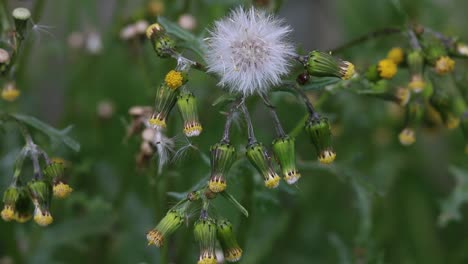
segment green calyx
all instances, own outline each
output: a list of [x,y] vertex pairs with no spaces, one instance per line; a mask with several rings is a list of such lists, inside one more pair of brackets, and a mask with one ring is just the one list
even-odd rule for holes
[[224,191],[227,185],[226,182],[226,176],[229,170],[232,166],[236,159],[236,149],[230,144],[221,142],[216,144],[211,147],[211,176],[208,185],[210,190],[216,193]]
[[179,89],[172,89],[164,83],[159,86],[159,87],[156,93],[155,105],[154,109],[154,113],[151,119],[149,120],[150,124],[158,127],[165,128],[166,126],[166,121],[169,114],[173,108],[176,103],[177,97],[179,93]]
[[166,238],[177,230],[181,226],[184,221],[184,211],[181,209],[175,209],[167,212],[167,213],[161,220],[156,227],[148,232],[147,235],[148,244],[151,245],[153,244],[160,248],[163,245]]
[[247,157],[250,162],[264,178],[265,186],[269,188],[275,188],[278,186],[280,178],[276,173],[271,163],[271,159],[265,147],[260,143],[256,142],[248,145],[246,153]]
[[275,139],[272,144],[273,151],[280,165],[282,172],[284,178],[288,184],[294,184],[301,176],[296,167],[295,148],[295,139],[287,136],[281,138]]
[[52,196],[52,187],[49,182],[42,180],[34,180],[28,183],[28,188],[31,196],[36,206],[39,206],[42,211],[48,211],[51,202]]
[[18,187],[14,186],[9,186],[5,191],[3,195],[3,203],[6,205],[11,206],[14,208],[16,203],[18,200],[20,195],[20,191]]
[[231,222],[225,219],[217,222],[217,236],[224,254],[225,259],[229,262],[235,262],[239,261],[242,255],[242,250],[238,244],[237,240],[233,231],[233,227]]
[[18,7],[20,8],[16,8],[12,11],[12,15],[14,20],[16,33],[19,38],[21,40],[25,38],[27,26],[27,23],[31,17],[31,15],[30,11],[26,8]]
[[175,48],[175,41],[167,35],[163,35],[152,42],[154,50],[159,57],[164,58],[170,57],[172,53]]
[[184,131],[185,135],[189,137],[198,136],[202,132],[202,128],[201,124],[199,120],[196,97],[190,92],[186,92],[181,94],[177,98],[177,105],[180,113],[184,122]]
[[331,130],[329,122],[326,117],[310,117],[306,122],[305,126],[305,130],[311,141],[315,147],[318,154],[327,149],[332,147],[331,144]]
[[307,60],[306,69],[309,74],[313,76],[322,77],[334,77],[343,78],[347,75],[350,64],[327,53],[319,51],[310,52]]
[[194,224],[194,235],[196,240],[200,246],[200,253],[199,262],[204,263],[200,261],[215,260],[216,258],[215,252],[216,240],[216,236],[217,230],[215,221],[211,218],[206,218],[197,220]]
[[415,75],[422,76],[424,65],[424,57],[422,52],[421,51],[413,50],[415,51],[411,51],[407,56],[407,59],[409,70],[412,75]]
[[16,203],[15,209],[16,211],[15,220],[18,222],[23,223],[31,219],[34,206],[29,195],[27,187],[22,187],[20,188],[19,189],[19,197]]
[[65,168],[63,163],[57,162],[53,162],[48,165],[47,166],[43,171],[44,176],[50,181],[54,183],[63,179],[64,177]]
[[369,67],[365,73],[365,78],[370,81],[375,82],[376,82],[381,79],[378,69],[378,67],[377,65],[373,65]]

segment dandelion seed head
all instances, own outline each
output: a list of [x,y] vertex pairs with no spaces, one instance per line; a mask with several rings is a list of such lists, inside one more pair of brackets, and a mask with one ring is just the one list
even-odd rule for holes
[[288,73],[290,64],[290,59],[295,55],[293,46],[288,40],[288,36],[292,29],[275,17],[264,12],[253,8],[246,10],[239,8],[232,11],[229,16],[216,22],[214,28],[210,33],[210,37],[207,39],[208,47],[206,58],[208,65],[208,71],[219,75],[221,79],[219,84],[228,87],[230,91],[247,95],[266,92],[270,87],[279,84],[282,76]]

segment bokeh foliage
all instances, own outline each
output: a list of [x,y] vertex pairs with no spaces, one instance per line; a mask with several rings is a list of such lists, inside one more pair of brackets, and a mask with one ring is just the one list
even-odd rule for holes
[[[70,183],[76,191],[69,199],[54,205],[56,222],[51,227],[41,228],[32,224],[22,225],[0,221],[0,263],[10,258],[19,263],[163,263],[169,259],[174,263],[194,263],[197,249],[190,227],[184,227],[174,237],[168,247],[161,250],[146,246],[145,234],[185,192],[209,174],[209,164],[200,153],[208,153],[209,148],[222,133],[224,119],[219,107],[210,105],[223,93],[216,87],[216,80],[193,70],[190,75],[190,84],[202,107],[200,118],[204,126],[203,135],[193,141],[199,151],[191,151],[180,161],[170,165],[167,173],[157,176],[155,162],[146,170],[136,170],[135,158],[140,143],[135,137],[125,141],[128,108],[135,105],[152,105],[155,87],[175,65],[174,61],[157,58],[148,43],[135,50],[118,38],[121,27],[143,8],[146,1],[38,0],[20,2],[8,1],[9,7],[39,5],[40,19],[35,23],[52,25],[53,37],[39,31],[28,37],[28,54],[22,60],[24,67],[18,75],[18,84],[23,93],[18,103],[3,106],[9,111],[21,111],[48,121],[58,127],[74,124],[72,135],[81,143],[81,151],[75,154],[60,144],[50,144],[51,151],[71,161]],[[312,148],[303,132],[296,139],[302,176],[297,187],[282,186],[276,191],[266,190],[245,159],[236,163],[230,175],[230,187],[251,215],[246,219],[229,203],[218,201],[217,209],[234,222],[244,253],[243,263],[468,263],[468,239],[464,234],[468,228],[467,209],[462,203],[468,199],[468,169],[463,138],[459,131],[420,131],[415,146],[401,147],[397,136],[403,125],[402,117],[391,113],[389,103],[341,91],[326,98],[319,110],[333,120],[337,163],[330,167],[318,165]],[[416,22],[468,40],[464,12],[468,6],[466,1],[397,0],[373,1],[368,0],[296,1],[284,1],[280,14],[296,26],[309,28],[307,35],[295,35],[295,41],[311,43],[316,46],[302,46],[306,50],[322,47],[328,34],[340,36],[328,48],[334,48],[346,40],[378,28]],[[177,20],[180,15],[189,12],[198,19],[195,35],[205,35],[204,29],[234,6],[248,1],[222,0],[166,0],[164,15],[168,22]],[[390,36],[354,47],[339,54],[364,69],[385,55],[388,49],[403,42],[401,37]],[[14,128],[6,127],[0,135],[0,189],[4,190],[9,184],[13,161],[22,143]],[[303,107],[288,93],[278,93],[272,98],[287,131],[291,131],[303,115]],[[102,36],[103,50],[97,54],[70,48],[65,39],[74,31],[97,32]],[[273,128],[265,107],[254,100],[249,104],[255,123],[257,136],[262,141],[271,143]],[[104,101],[112,102],[114,112],[111,118],[99,118],[97,106]],[[457,74],[462,84],[467,78],[465,61],[457,61]],[[169,134],[180,134],[182,124],[173,114]],[[243,127],[234,133],[233,141],[237,144],[247,143]],[[309,15],[298,17],[290,11],[299,6],[310,9]],[[311,23],[321,12],[329,16],[320,23]],[[48,143],[48,137],[37,133],[37,141]],[[312,91],[310,96],[317,96],[320,92]],[[188,51],[189,56],[198,56]]]

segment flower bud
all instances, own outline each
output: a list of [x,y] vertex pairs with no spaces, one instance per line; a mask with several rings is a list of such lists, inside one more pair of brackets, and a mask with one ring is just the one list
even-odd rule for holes
[[424,90],[424,89],[426,85],[421,75],[414,75],[411,77],[411,81],[408,85],[408,88],[412,90],[413,92],[418,93],[419,93]]
[[264,178],[264,182],[266,187],[271,189],[272,188],[276,188],[279,184],[280,178],[276,172],[275,172],[273,167],[271,163],[271,159],[265,147],[260,143],[256,142],[248,145],[246,153],[247,157],[250,162]]
[[171,89],[166,83],[162,83],[157,91],[155,103],[154,113],[149,121],[150,124],[156,127],[162,128],[166,128],[166,120],[170,112],[176,103],[177,97],[179,93],[179,89]]
[[295,148],[295,139],[287,136],[281,138],[275,139],[272,144],[273,146],[273,151],[280,165],[284,179],[289,184],[294,184],[302,176],[299,172],[296,167]]
[[64,177],[65,167],[63,162],[52,162],[43,170],[44,174],[53,185],[53,196],[59,198],[59,199],[63,199],[69,196],[73,190],[65,181]]
[[416,50],[410,52],[407,57],[407,60],[410,74],[413,75],[422,76],[423,72],[424,64],[424,59],[423,55],[421,51],[416,51]]
[[17,33],[20,39],[24,39],[26,33],[27,23],[30,18],[31,18],[31,14],[29,10],[27,8],[19,7],[20,8],[16,8],[12,11],[12,15],[14,20],[16,33]]
[[160,24],[156,23],[151,25],[147,28],[146,33],[147,38],[151,40],[152,45],[155,51],[158,56],[163,58],[168,57],[172,54],[175,47],[175,43],[173,39],[168,36],[165,30]]
[[47,226],[53,222],[53,218],[50,213],[49,210],[52,196],[52,192],[51,187],[49,183],[43,180],[34,180],[28,183],[28,187],[35,207],[34,214],[34,221],[38,224],[42,226]]
[[220,142],[211,147],[211,177],[208,183],[208,186],[211,191],[216,193],[221,192],[225,190],[227,186],[226,179],[227,174],[232,165],[236,159],[236,153],[235,149],[231,144],[227,143]]
[[453,112],[452,105],[453,105],[453,101],[448,92],[439,88],[440,89],[436,89],[430,99],[430,103],[437,111],[440,115],[445,125],[449,129],[453,129],[459,126],[460,120]]
[[393,60],[389,59],[382,59],[384,60],[380,60],[377,65],[377,70],[379,74],[380,77],[384,79],[391,79],[396,75],[397,71],[397,65]]
[[202,131],[202,126],[199,121],[197,105],[197,101],[195,97],[192,93],[184,93],[179,95],[177,100],[177,104],[183,120],[184,122],[184,132],[186,136],[191,137],[195,136],[199,136]]
[[2,73],[7,69],[10,62],[10,54],[4,49],[0,48],[0,73]]
[[392,60],[395,64],[399,65],[400,64],[404,61],[405,57],[404,54],[405,56],[403,49],[399,47],[393,47],[387,54],[387,59],[388,59]]
[[162,219],[155,228],[149,231],[146,236],[147,237],[148,245],[157,245],[155,246],[160,247],[163,245],[166,238],[173,233],[181,226],[184,221],[184,214],[182,210],[170,210]]
[[217,231],[215,221],[209,217],[205,219],[200,219],[195,222],[194,227],[194,235],[200,246],[200,253],[199,257],[198,264],[215,264],[217,263],[215,251],[216,241],[216,235]]
[[17,88],[14,82],[9,82],[4,85],[4,86],[1,93],[1,97],[6,101],[12,102],[15,101],[20,94],[20,92]]
[[16,203],[15,211],[15,220],[20,223],[24,223],[30,220],[32,217],[33,207],[34,209],[33,203],[29,195],[28,188],[26,187],[23,187],[19,188],[19,197]]
[[242,250],[238,244],[233,229],[232,223],[227,220],[222,220],[217,222],[217,236],[221,246],[222,247],[225,260],[229,262],[235,262],[239,261],[242,256]]
[[449,57],[447,56],[442,56],[437,59],[435,63],[435,70],[439,75],[443,75],[449,73],[453,71],[455,67],[455,61]]
[[404,87],[399,87],[395,92],[394,96],[395,102],[401,106],[406,106],[408,103],[411,97],[411,93],[409,89]]
[[458,42],[456,45],[456,52],[460,55],[464,56],[468,56],[468,45],[465,43]]
[[402,145],[407,146],[412,145],[415,141],[415,132],[413,128],[411,128],[407,127],[402,130],[399,135],[399,140]]
[[320,77],[337,77],[346,80],[350,79],[354,75],[355,71],[354,65],[348,61],[344,61],[333,56],[327,53],[319,51],[313,51],[309,53],[309,54],[306,66],[307,71],[310,75]]
[[318,159],[320,163],[327,164],[331,163],[336,159],[336,155],[331,144],[331,138],[332,136],[329,122],[327,118],[323,117],[311,117],[306,121],[305,128],[306,132],[315,147],[317,154]]
[[15,212],[16,204],[18,200],[20,195],[19,191],[17,187],[13,185],[14,186],[11,186],[4,192],[3,197],[4,208],[1,212],[1,216],[3,220],[7,221],[11,221],[15,219]]

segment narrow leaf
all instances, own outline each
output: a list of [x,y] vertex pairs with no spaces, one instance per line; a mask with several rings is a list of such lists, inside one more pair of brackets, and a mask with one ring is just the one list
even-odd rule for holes
[[221,193],[223,197],[229,201],[243,214],[247,217],[249,216],[249,214],[247,210],[238,202],[236,198],[226,191],[225,191]]

